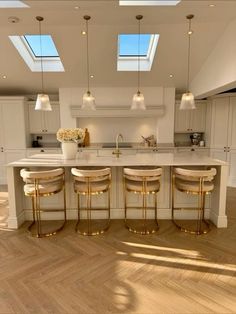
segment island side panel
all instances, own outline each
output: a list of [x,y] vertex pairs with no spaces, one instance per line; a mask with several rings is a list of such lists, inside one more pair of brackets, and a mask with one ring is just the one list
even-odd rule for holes
[[226,203],[227,185],[229,166],[227,165],[223,165],[222,166],[218,166],[216,167],[217,171],[217,174],[215,178],[215,185],[214,189],[212,193],[212,200],[211,205],[210,220],[219,228],[227,228]]
[[7,169],[7,180],[8,184],[9,202],[9,211],[8,224],[8,228],[12,229],[16,229],[18,228],[24,223],[25,219],[25,214],[23,206],[23,186],[22,179],[20,176],[20,169],[16,167],[12,167],[10,165]]

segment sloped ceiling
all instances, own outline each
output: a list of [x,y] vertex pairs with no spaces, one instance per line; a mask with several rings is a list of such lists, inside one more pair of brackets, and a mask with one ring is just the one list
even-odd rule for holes
[[[80,35],[84,25],[83,15],[88,14],[92,17],[90,24],[90,52],[91,74],[95,75],[91,82],[91,86],[135,86],[137,82],[137,74],[133,72],[117,72],[116,68],[117,48],[117,37],[119,33],[137,33],[137,23],[134,15],[143,14],[142,33],[160,33],[160,39],[151,72],[141,72],[141,85],[146,86],[165,86],[176,87],[178,92],[184,91],[186,86],[187,44],[187,24],[186,15],[191,13],[195,15],[192,25],[194,32],[192,39],[191,72],[192,79],[198,72],[203,63],[214,48],[221,35],[229,23],[236,18],[236,1],[183,1],[175,7],[120,7],[117,0],[69,1],[45,1],[32,0],[24,1],[31,8],[17,9],[0,9],[0,95],[23,94],[32,94],[40,91],[41,82],[39,73],[32,73],[18,53],[8,38],[9,35],[23,35],[27,33],[38,34],[38,24],[34,17],[38,15],[44,16],[45,20],[42,25],[42,32],[51,34],[55,42],[65,68],[65,73],[45,73],[45,84],[48,93],[58,93],[58,87],[73,87],[86,85],[86,55],[85,36]],[[21,19],[19,23],[12,24],[7,20],[11,16],[15,16]],[[215,4],[215,7],[209,7],[209,4]],[[7,75],[7,79],[2,79],[3,75]],[[79,5],[79,9],[74,8]],[[173,78],[168,77],[173,74]]]

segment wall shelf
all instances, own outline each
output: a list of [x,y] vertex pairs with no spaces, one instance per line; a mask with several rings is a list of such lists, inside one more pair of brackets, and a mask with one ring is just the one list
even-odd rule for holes
[[70,107],[71,111],[71,116],[74,118],[92,118],[90,117],[102,118],[106,117],[109,118],[114,117],[125,118],[135,118],[156,117],[163,116],[165,112],[165,107],[164,105],[152,106],[148,105],[146,110],[130,110],[130,107],[118,106],[120,107],[104,107],[100,106],[95,110],[82,110],[80,106],[72,106]]

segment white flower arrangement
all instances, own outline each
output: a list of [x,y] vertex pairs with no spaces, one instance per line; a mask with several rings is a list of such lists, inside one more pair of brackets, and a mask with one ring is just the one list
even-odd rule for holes
[[61,142],[75,142],[79,143],[83,141],[84,139],[85,133],[84,129],[80,128],[68,129],[70,128],[60,128],[57,132],[57,140]]

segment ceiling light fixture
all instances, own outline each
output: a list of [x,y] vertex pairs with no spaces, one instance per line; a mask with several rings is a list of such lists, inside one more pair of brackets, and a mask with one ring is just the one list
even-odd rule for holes
[[40,55],[41,69],[41,79],[42,89],[41,94],[38,94],[37,97],[35,108],[35,110],[49,111],[53,111],[52,110],[50,102],[49,97],[48,95],[44,93],[44,76],[43,69],[42,44],[42,38],[41,27],[41,23],[44,19],[43,17],[39,16],[37,16],[36,19],[39,23],[39,31],[40,37],[39,35],[40,41],[40,51],[41,57]]
[[211,8],[216,6],[214,5],[216,4],[209,4],[209,8],[210,6]]
[[135,110],[139,109],[144,110],[146,109],[144,98],[144,96],[140,91],[140,21],[142,20],[143,16],[141,15],[137,15],[136,18],[138,21],[138,89],[137,93],[133,95],[131,110]]
[[5,79],[8,77],[5,75],[3,75],[2,78]]
[[191,14],[186,16],[189,22],[188,39],[188,61],[187,68],[188,66],[187,75],[187,92],[182,95],[182,97],[179,110],[187,110],[196,109],[194,98],[194,95],[189,91],[189,87],[190,69],[190,55],[191,45],[191,41],[190,39],[193,32],[191,29],[191,20],[193,19],[194,15]]
[[86,15],[85,14],[84,19],[86,22],[86,31],[87,55],[87,91],[83,96],[82,110],[83,109],[90,109],[95,110],[95,99],[92,95],[90,91],[90,82],[89,65],[89,45],[88,22],[91,18],[90,16]]
[[86,31],[81,31],[82,36],[83,35],[86,35]]
[[170,74],[169,77],[172,78],[173,78],[173,74]]

